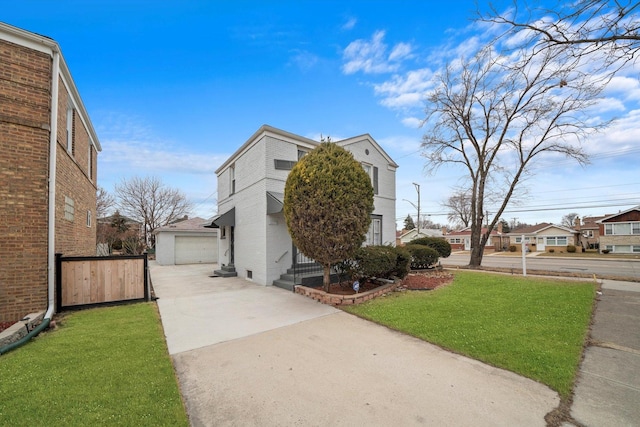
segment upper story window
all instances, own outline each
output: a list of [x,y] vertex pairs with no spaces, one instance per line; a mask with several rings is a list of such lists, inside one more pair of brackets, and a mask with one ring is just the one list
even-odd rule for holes
[[622,223],[606,223],[604,229],[606,235],[640,235],[640,222],[626,222]]
[[93,155],[94,157],[93,149],[91,144],[89,144],[88,151],[88,163],[87,167],[88,173],[90,180],[94,180],[93,173]]
[[298,148],[297,152],[298,160],[299,160],[303,157],[308,153],[308,151],[301,148]]
[[66,142],[67,150],[72,156],[74,153],[74,119],[75,121],[74,115],[74,109],[72,105],[69,105],[67,109],[66,122]]
[[369,176],[371,180],[374,191],[374,194],[378,194],[378,168],[367,163],[361,163],[362,166],[365,171]]
[[274,159],[274,166],[276,170],[291,170],[296,163],[296,161],[283,160],[279,159]]
[[230,195],[235,194],[236,189],[235,174],[235,165],[231,165],[229,169],[230,181]]

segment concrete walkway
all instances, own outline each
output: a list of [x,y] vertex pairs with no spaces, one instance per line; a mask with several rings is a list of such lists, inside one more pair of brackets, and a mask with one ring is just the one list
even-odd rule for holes
[[441,349],[435,346],[277,288],[259,286],[237,278],[210,278],[214,266],[160,266],[151,262],[151,274],[168,343],[192,426],[213,426],[365,425],[374,426],[405,425],[545,426],[544,416],[559,405],[558,395],[545,386],[517,375]]
[[628,282],[618,282],[603,280],[591,333],[591,341],[585,352],[575,392],[571,413],[577,424],[588,426],[640,426],[640,283]]

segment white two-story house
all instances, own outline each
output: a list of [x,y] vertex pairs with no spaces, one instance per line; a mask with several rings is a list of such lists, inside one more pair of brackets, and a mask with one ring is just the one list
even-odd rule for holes
[[[218,262],[221,268],[217,273],[222,275],[235,273],[239,276],[263,285],[271,285],[296,263],[296,250],[288,231],[283,212],[283,198],[286,179],[291,169],[300,158],[320,144],[316,141],[263,124],[234,154],[216,170],[218,190],[218,214],[212,221],[211,227],[218,228]],[[395,175],[398,166],[370,135],[366,134],[334,142],[352,153],[371,177],[374,193],[374,207],[370,229],[366,240],[366,244],[395,244]]]

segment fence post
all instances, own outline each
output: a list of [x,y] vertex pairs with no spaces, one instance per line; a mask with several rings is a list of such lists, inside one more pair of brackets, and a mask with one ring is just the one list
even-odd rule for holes
[[149,280],[148,281],[149,276],[148,263],[148,253],[144,251],[144,298],[146,302],[150,301]]
[[59,311],[62,306],[62,267],[61,269],[62,261],[62,253],[55,253],[55,270],[56,292],[56,305],[54,311],[55,312]]

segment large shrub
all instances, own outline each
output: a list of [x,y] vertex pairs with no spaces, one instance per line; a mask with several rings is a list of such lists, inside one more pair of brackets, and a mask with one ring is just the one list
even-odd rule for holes
[[575,253],[576,251],[576,246],[574,245],[567,245],[567,252],[570,253]]
[[423,237],[412,240],[409,244],[422,245],[427,246],[434,249],[438,252],[439,256],[443,258],[450,256],[451,252],[451,247],[450,243],[446,240],[442,238],[436,237]]
[[323,265],[323,286],[326,292],[329,288],[331,267],[342,260],[351,257],[363,242],[371,221],[371,214],[373,210],[373,189],[370,178],[361,165],[350,152],[333,143],[322,143],[298,161],[289,174],[285,186],[283,212],[290,235],[295,245],[302,253]]
[[334,267],[341,281],[347,279],[356,280],[364,280],[372,278],[381,278],[390,279],[394,277],[404,278],[409,273],[411,259],[411,255],[406,249],[385,245],[380,246],[367,246],[359,248],[352,258],[344,260],[334,265]]
[[437,263],[439,258],[439,253],[434,249],[428,246],[424,245],[414,244],[412,243],[405,246],[405,247],[410,253],[412,258],[411,263],[411,269],[422,269],[429,268]]

